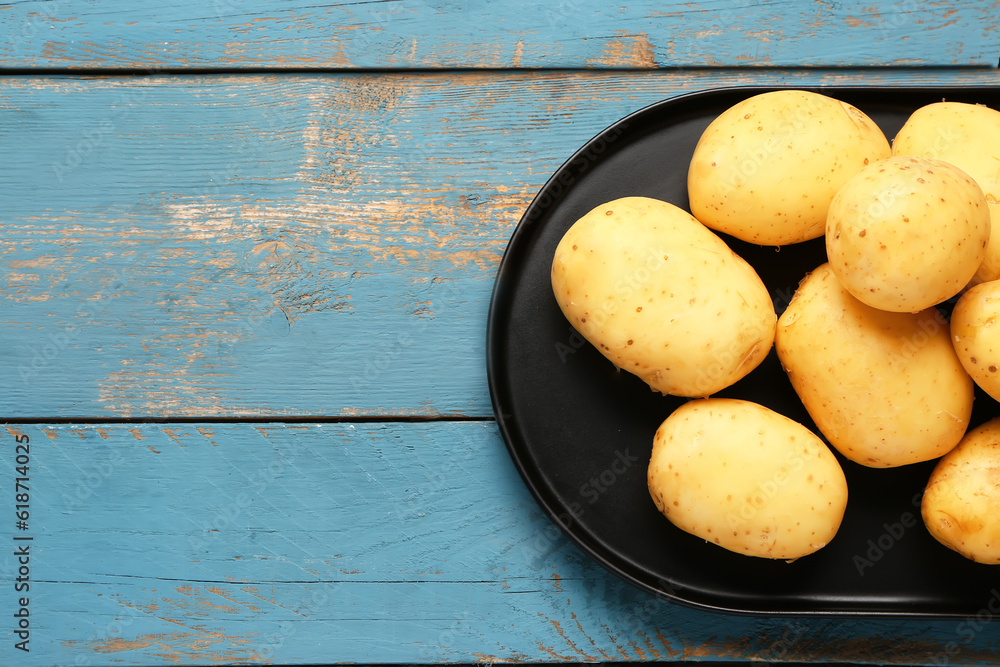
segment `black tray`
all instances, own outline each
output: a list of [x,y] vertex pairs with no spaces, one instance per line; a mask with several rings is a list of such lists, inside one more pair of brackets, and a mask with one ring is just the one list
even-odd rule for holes
[[[511,239],[499,269],[489,313],[487,351],[489,385],[497,422],[515,465],[541,507],[574,543],[614,573],[655,595],[704,608],[761,614],[847,614],[942,617],[972,615],[1000,604],[999,567],[975,564],[937,543],[924,528],[919,513],[920,494],[935,462],[888,470],[868,469],[839,457],[849,482],[849,502],[838,536],[821,551],[791,563],[741,556],[678,530],[656,511],[647,491],[646,472],[654,430],[684,400],[655,394],[636,377],[620,372],[574,332],[556,304],[550,288],[550,266],[555,247],[566,229],[594,206],[622,196],[652,196],[688,209],[685,174],[695,145],[706,125],[725,109],[748,96],[776,88],[715,89],[678,97],[643,108],[608,128],[573,155],[548,181],[524,214]],[[891,140],[913,109],[943,99],[981,103],[1000,109],[1000,88],[831,88],[807,88],[854,104],[869,115]],[[757,246],[722,237],[762,275],[780,315],[802,276],[826,260],[823,239],[779,249]],[[761,403],[815,429],[772,352],[761,366],[719,396],[742,397]],[[972,425],[1000,414],[996,401],[978,393]]]

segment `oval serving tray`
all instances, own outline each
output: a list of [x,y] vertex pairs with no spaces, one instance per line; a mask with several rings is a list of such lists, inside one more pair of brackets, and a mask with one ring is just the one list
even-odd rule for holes
[[[567,228],[593,207],[619,197],[637,195],[659,198],[687,209],[686,169],[701,131],[722,111],[748,96],[776,88],[743,87],[692,93],[656,103],[625,117],[588,142],[554,173],[527,209],[512,236],[497,274],[488,320],[487,368],[494,413],[513,462],[540,506],[573,542],[613,573],[651,593],[697,607],[758,614],[878,615],[943,617],[974,615],[994,601],[1000,568],[971,562],[937,543],[924,528],[919,513],[920,495],[934,461],[892,470],[868,469],[840,458],[849,482],[849,505],[838,536],[819,552],[790,563],[740,556],[678,530],[656,511],[646,488],[646,470],[655,429],[684,399],[657,395],[635,377],[618,371],[570,327],[553,298],[548,277],[554,248]],[[855,104],[872,118],[891,139],[915,108],[941,99],[979,103],[1000,109],[1000,88],[806,88]],[[780,315],[802,276],[826,260],[823,239],[779,249],[757,246],[722,237],[761,274]],[[765,363],[720,395],[754,400],[816,429],[778,364],[773,348]],[[978,392],[972,425],[1000,415],[1000,404]]]

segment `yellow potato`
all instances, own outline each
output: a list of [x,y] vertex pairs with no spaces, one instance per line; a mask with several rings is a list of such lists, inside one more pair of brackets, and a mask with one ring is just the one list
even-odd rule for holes
[[1000,565],[1000,419],[995,419],[970,431],[958,446],[940,460],[934,469],[925,488],[921,508],[922,517],[929,532],[939,542],[975,562]]
[[865,114],[853,106],[821,94],[799,90],[782,90],[755,95],[729,108],[710,123],[697,144],[688,171],[688,190],[692,215],[711,228],[743,240],[764,245],[784,245],[823,236],[828,205],[842,184],[867,164],[889,157],[892,148],[880,128]]
[[956,303],[951,316],[950,327],[952,342],[961,363],[976,384],[994,399],[1000,401],[1000,280],[979,284],[965,292]]
[[744,400],[711,398],[689,401],[673,412],[656,431],[648,472],[648,485],[653,501],[670,522],[685,531],[736,553],[775,559],[795,559],[817,551],[833,539],[843,519],[848,493],[845,476],[836,458],[822,440],[803,425],[758,404]]
[[682,209],[665,202],[642,197],[626,197],[596,207],[567,230],[554,253],[550,279],[556,301],[571,325],[617,367],[638,376],[657,392],[682,396],[707,396],[729,386],[750,372],[765,358],[772,346],[776,317],[770,295],[754,269],[719,238]]
[[[893,140],[893,155],[910,155],[939,159],[953,164],[971,176],[984,191],[991,217],[991,228],[1000,228],[1000,111],[981,105],[953,102],[938,102],[921,107],[910,116]],[[1000,231],[991,234],[985,257],[970,283],[975,284],[1000,278]]]
[[817,426],[830,443],[846,457],[865,466],[881,468],[900,466],[935,459],[952,449],[965,434],[971,415],[974,387],[952,348],[947,323],[935,308],[914,314],[882,311],[863,304],[845,291],[827,263],[803,279],[789,305],[778,321],[775,348],[795,390]]
[[872,307],[897,312],[918,312],[948,299],[957,294],[968,284],[985,256],[991,226],[989,212],[982,190],[971,177],[950,163],[927,158],[898,156],[870,165],[847,181],[834,198],[828,213],[826,233],[827,254],[834,273],[850,293]]

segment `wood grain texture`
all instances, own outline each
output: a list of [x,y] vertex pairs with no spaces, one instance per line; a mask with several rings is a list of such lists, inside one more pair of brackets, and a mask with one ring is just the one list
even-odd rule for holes
[[492,416],[485,373],[485,326],[495,270],[521,213],[552,172],[582,144],[624,115],[664,97],[730,85],[969,85],[998,83],[996,71],[919,70],[846,72],[721,70],[631,73],[506,73],[183,76],[124,78],[11,77],[0,81],[0,151],[15,158],[0,164],[0,310],[0,403],[7,418],[290,416]]
[[0,12],[0,64],[16,68],[341,68],[615,68],[642,69],[693,66],[997,66],[1000,44],[996,36],[1000,24],[994,3],[835,0],[711,1],[698,3],[641,1],[618,7],[589,0],[565,0],[543,4],[414,0],[320,4],[304,1],[182,0],[166,3],[139,3],[119,0],[73,3],[63,0],[32,0],[4,4]]
[[[5,76],[0,82],[0,419],[40,419],[38,424],[0,426],[0,468],[8,513],[15,505],[16,439],[30,439],[30,518],[18,531],[12,515],[0,522],[1,665],[151,665],[751,660],[993,665],[1000,657],[995,619],[1000,593],[985,594],[981,615],[944,621],[768,618],[724,615],[655,599],[616,579],[568,542],[540,511],[513,468],[492,421],[485,372],[485,321],[494,275],[510,234],[535,192],[575,149],[618,118],[659,99],[702,89],[739,84],[996,85],[999,21],[993,3],[816,1],[631,3],[628,8],[571,0],[541,6],[415,1],[328,4],[223,0],[160,2],[31,0],[0,5],[0,68],[61,72],[54,76]],[[388,419],[369,423],[240,423],[243,417],[286,419],[313,416]],[[164,69],[295,70],[282,75],[157,75]],[[15,537],[30,537],[30,591],[15,592],[21,567]],[[31,653],[18,651],[15,612],[30,606]],[[68,76],[93,68],[136,71],[140,77]],[[94,418],[132,419],[131,424],[46,423]],[[393,423],[408,416],[479,420]],[[807,69],[803,67],[906,66],[899,69]],[[153,423],[159,417],[187,417],[186,423]]]
[[[30,447],[31,518],[22,536],[30,536],[30,654],[16,651],[9,620],[0,634],[0,663],[7,665],[312,664],[320,663],[672,661],[709,659],[858,661],[885,664],[994,664],[1000,656],[998,636],[985,619],[927,620],[769,618],[712,613],[653,598],[616,579],[575,548],[542,516],[514,470],[493,423],[418,424],[234,424],[25,425],[0,428],[0,470],[13,475],[15,438],[27,436]],[[9,617],[16,607],[13,584],[19,566],[12,545],[13,521],[0,521],[1,612]],[[984,611],[999,603],[986,595]]]

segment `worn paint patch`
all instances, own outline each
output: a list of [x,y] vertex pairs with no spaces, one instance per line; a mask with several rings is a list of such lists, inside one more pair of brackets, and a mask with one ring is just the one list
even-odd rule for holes
[[639,68],[646,69],[657,67],[654,48],[645,32],[634,34],[619,32],[616,39],[607,42],[604,49],[604,53],[601,57],[587,59],[587,65],[592,67],[598,65],[608,67]]
[[415,194],[412,198],[361,202],[333,202],[319,205],[314,201],[306,203],[299,209],[305,220],[326,220],[335,225],[344,245],[364,251],[370,256],[366,268],[397,266],[410,267],[414,270],[444,264],[458,270],[474,267],[478,272],[492,272],[498,264],[506,244],[506,239],[497,237],[496,228],[497,222],[504,227],[515,224],[531,198],[531,194],[523,193],[491,196],[474,210],[463,214],[456,200],[446,196],[423,196]]
[[515,68],[520,68],[522,65],[522,60],[524,52],[524,39],[520,39],[516,42],[514,53],[511,64]]
[[[549,618],[540,613],[538,615],[546,620],[553,627],[556,632],[565,642],[573,654],[587,661],[595,661],[597,658],[582,651],[570,637],[563,630],[561,625],[557,620]],[[570,656],[567,656],[563,659],[566,659]]]
[[[772,73],[742,69],[717,71],[551,72],[219,77],[152,77],[141,84],[154,92],[125,105],[137,124],[115,115],[115,150],[105,152],[94,181],[42,191],[46,208],[25,207],[25,198],[9,197],[20,217],[5,227],[4,259],[26,264],[13,272],[41,278],[26,294],[48,301],[9,304],[5,337],[27,349],[20,357],[8,354],[4,371],[11,378],[41,340],[75,324],[81,335],[48,370],[63,374],[39,375],[28,392],[22,383],[9,383],[2,396],[13,416],[262,415],[490,415],[481,359],[481,331],[495,270],[511,232],[537,189],[572,151],[616,118],[666,96],[741,83],[823,85],[849,81],[858,74],[801,69]],[[17,77],[6,83],[4,103],[36,118],[46,149],[29,157],[42,174],[66,144],[60,126],[83,130],[104,118],[122,92],[137,90],[120,79]],[[111,279],[93,267],[128,255],[135,258],[127,286],[101,293],[117,296],[99,317],[76,317],[73,310]],[[941,72],[877,70],[865,75],[871,86],[940,84]],[[242,165],[240,140],[226,141],[227,132],[245,137],[274,136]],[[59,279],[64,271],[80,280],[63,297],[44,283]],[[988,83],[985,75],[961,69],[947,74],[957,84]],[[232,177],[220,191],[204,182],[217,169]],[[271,149],[293,146],[281,161],[269,162]],[[219,148],[230,153],[210,168],[189,168],[213,160]],[[524,33],[524,58],[532,56],[533,36]],[[662,53],[658,32],[648,32],[650,42]],[[626,46],[635,31],[613,37]],[[278,117],[272,132],[260,119]],[[25,161],[7,171],[14,181]],[[155,111],[141,116],[146,101]],[[123,172],[121,183],[106,182]]]
[[335,189],[358,184],[359,165],[363,165],[367,153],[393,138],[390,134],[393,120],[398,119],[400,102],[412,87],[412,81],[402,77],[391,76],[382,78],[367,77],[347,80],[334,87],[320,87],[305,94],[313,108],[306,125],[302,130],[306,157],[298,176],[305,180],[316,180]]
[[[220,394],[212,388],[212,379],[193,376],[187,367],[174,367],[169,371],[147,370],[148,366],[161,365],[154,362],[149,364],[141,363],[125,363],[126,369],[111,372],[101,383],[99,389],[99,399],[104,409],[112,413],[129,415],[134,414],[161,414],[168,413],[190,416],[201,416],[217,414],[222,411],[223,400]],[[134,371],[131,365],[139,366]]]
[[11,269],[37,268],[46,268],[57,262],[59,260],[55,256],[47,255],[24,260],[11,260],[6,263]]
[[174,632],[142,634],[131,638],[117,637],[87,641],[65,641],[62,645],[75,651],[80,655],[90,652],[107,655],[135,651],[157,659],[179,664],[231,664],[262,660],[259,645],[259,638],[254,634],[239,636],[224,635],[220,632]]
[[166,435],[178,445],[182,447],[186,446],[182,440],[182,438],[190,438],[189,434],[185,433],[178,433],[177,429],[169,428],[161,428],[161,431]]
[[[83,68],[117,67],[148,71],[160,68],[280,66],[302,68],[376,69],[389,67],[438,68],[502,67],[508,63],[496,54],[509,54],[518,40],[525,39],[528,48],[520,66],[536,68],[578,68],[607,56],[605,43],[577,26],[598,24],[605,34],[678,35],[683,46],[667,65],[704,67],[711,59],[730,67],[746,47],[747,36],[737,28],[703,48],[688,36],[716,25],[747,26],[766,20],[781,31],[785,45],[771,45],[761,57],[780,56],[780,64],[788,66],[880,66],[914,53],[923,66],[996,65],[995,41],[990,38],[998,28],[991,3],[924,3],[919,14],[900,2],[890,30],[870,30],[849,21],[859,10],[859,3],[813,2],[794,10],[761,12],[772,3],[743,2],[726,4],[687,3],[640,2],[603,8],[595,21],[579,2],[554,3],[526,12],[519,7],[488,3],[462,8],[439,3],[408,3],[401,9],[383,2],[324,5],[292,2],[276,7],[260,2],[238,3],[228,0],[207,13],[195,0],[184,0],[163,6],[127,5],[111,16],[95,7],[73,12],[72,22],[51,16],[62,12],[61,5],[38,17],[35,4],[16,3],[7,10],[7,25],[17,28],[7,61],[12,67]],[[867,43],[847,54],[841,46],[847,41]],[[32,28],[22,35],[21,26]]]
[[261,608],[253,604],[243,601],[237,600],[235,596],[229,591],[217,586],[207,586],[206,590],[227,600],[235,605],[242,606],[252,611],[260,611]]
[[[236,633],[204,624],[204,619],[217,618],[221,615],[234,615],[259,611],[254,605],[237,601],[219,587],[207,587],[208,594],[194,585],[179,585],[175,589],[179,597],[162,596],[158,599],[140,603],[128,600],[119,595],[113,596],[118,603],[131,610],[184,629],[173,632],[138,633],[132,636],[119,635],[95,639],[63,641],[62,645],[79,655],[88,652],[107,654],[138,652],[143,656],[140,662],[155,658],[169,663],[186,664],[231,664],[265,660],[267,648],[259,633]],[[219,603],[220,598],[231,604]]]

